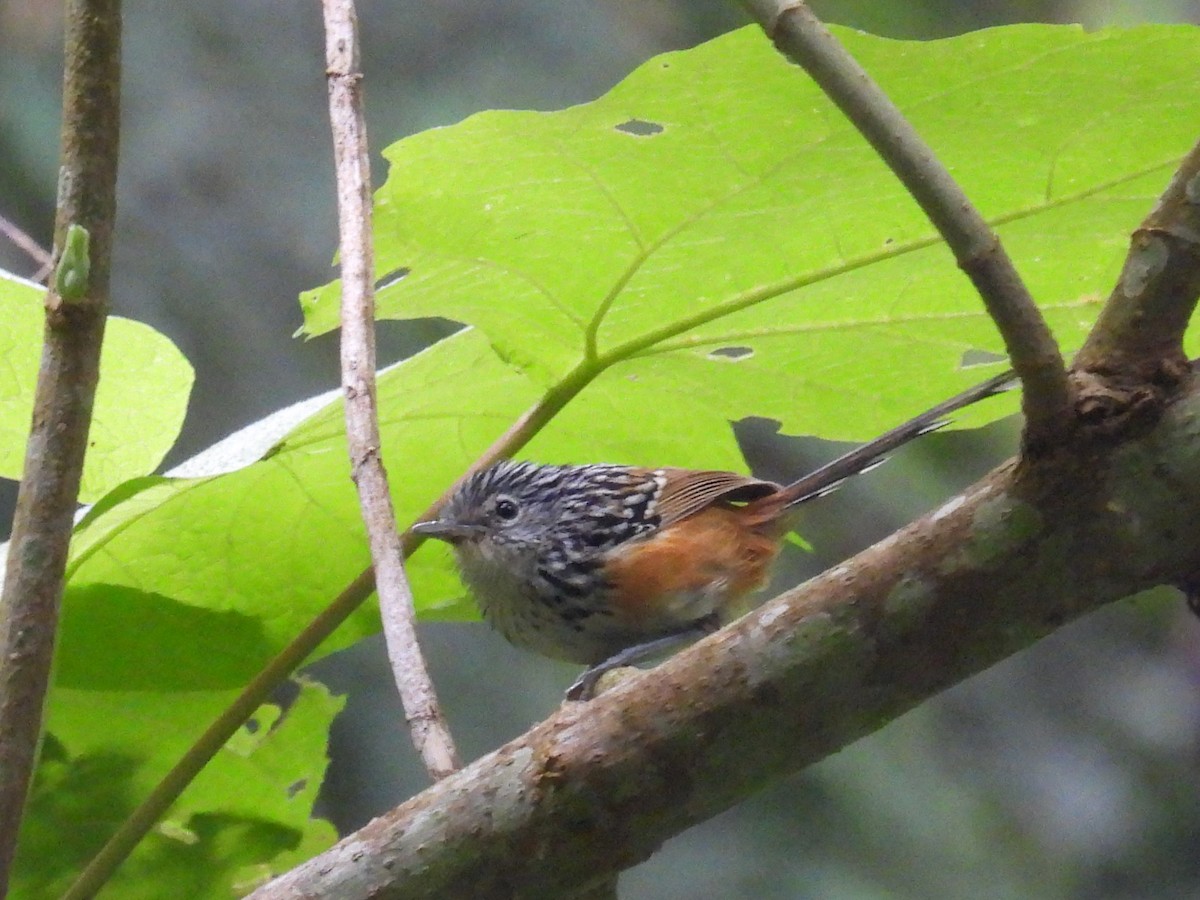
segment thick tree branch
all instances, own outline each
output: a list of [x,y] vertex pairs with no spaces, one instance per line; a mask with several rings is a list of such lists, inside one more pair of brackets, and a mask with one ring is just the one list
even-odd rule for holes
[[353,0],[328,0],[324,2],[327,74],[337,180],[342,286],[341,327],[341,360],[348,448],[363,517],[367,528],[384,631],[391,665],[415,745],[433,779],[441,778],[458,768],[460,763],[417,640],[413,599],[403,564],[403,555],[381,450],[375,380],[374,277],[370,175],[365,119],[362,106],[362,77]]
[[1200,385],[1196,383],[1144,434],[1117,447],[1103,438],[1030,466],[1005,465],[960,497],[873,548],[779,598],[649,672],[632,676],[590,704],[569,704],[531,731],[352,834],[330,850],[254,893],[256,900],[290,897],[405,898],[557,896],[647,858],[664,840],[747,797],[765,783],[821,759],[944,688],[1028,645],[1067,621],[1112,600],[1182,577],[1200,567],[1200,534],[1193,526],[1200,513]]
[[1004,341],[1013,367],[1022,381],[1026,447],[1036,450],[1053,446],[1065,439],[1070,423],[1070,388],[1063,361],[1053,335],[996,235],[918,133],[870,77],[803,3],[783,0],[741,0],[783,54],[804,68],[858,129],[898,177],[943,236],[959,264],[975,286]]
[[[48,295],[43,347],[32,424],[14,520],[0,613],[0,896],[5,892],[41,732],[42,716],[52,659],[66,561],[93,406],[107,306],[118,149],[121,18],[119,0],[71,0],[67,3],[62,158],[56,228],[61,278]],[[70,231],[72,251],[63,255],[63,244]]]
[[1103,376],[1123,386],[1172,383],[1186,367],[1182,340],[1200,294],[1200,143],[1188,153],[1161,199],[1134,234],[1123,271],[1098,320],[1075,361],[1076,369]]

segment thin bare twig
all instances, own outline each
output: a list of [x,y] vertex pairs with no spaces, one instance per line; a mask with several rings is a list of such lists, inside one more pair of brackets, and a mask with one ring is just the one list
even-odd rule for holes
[[415,745],[435,781],[458,769],[460,762],[417,641],[413,600],[403,565],[403,554],[382,457],[376,398],[372,226],[370,175],[354,0],[325,0],[326,63],[337,180],[342,288],[341,323],[341,357],[347,436],[353,475],[369,537],[385,637],[394,675]]
[[[88,437],[106,315],[118,149],[121,15],[119,0],[71,0],[67,3],[62,158],[56,228],[61,277],[48,294],[43,348],[31,429],[14,521],[0,613],[0,897],[4,894],[9,880],[18,831],[37,754],[74,513]],[[70,234],[72,251],[62,254]]]
[[53,267],[52,255],[27,233],[4,216],[0,215],[0,233],[19,249],[28,255],[39,267],[30,280],[40,282],[44,280]]
[[972,281],[1003,338],[1013,367],[1022,381],[1026,448],[1042,448],[1062,442],[1070,426],[1070,389],[1064,364],[1053,335],[996,235],[917,132],[860,65],[829,32],[803,2],[780,0],[741,0],[783,54],[804,68],[871,144],[913,196],[950,246],[959,264]]

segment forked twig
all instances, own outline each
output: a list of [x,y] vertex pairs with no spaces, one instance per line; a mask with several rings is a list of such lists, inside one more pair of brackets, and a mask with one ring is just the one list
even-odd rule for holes
[[956,260],[975,286],[1004,341],[1012,366],[1022,382],[1026,448],[1040,448],[1060,443],[1071,424],[1070,389],[1063,360],[1052,333],[996,235],[919,134],[860,65],[830,33],[804,2],[777,0],[741,0],[783,54],[804,68],[873,146],[925,212],[955,254]]

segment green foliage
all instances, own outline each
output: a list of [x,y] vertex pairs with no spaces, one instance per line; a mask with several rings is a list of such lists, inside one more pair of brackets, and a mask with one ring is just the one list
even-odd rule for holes
[[[226,745],[121,870],[108,892],[114,897],[154,897],[225,898],[245,892],[234,885],[247,886],[290,867],[326,847],[335,838],[332,825],[310,817],[326,764],[325,746],[329,725],[343,704],[319,684],[303,681],[286,711],[269,704]],[[200,728],[233,698],[230,690],[180,690],[168,680],[166,686],[135,682],[122,689],[85,689],[57,685],[47,742],[21,840],[22,861],[13,895],[27,897],[55,896],[65,890],[84,863],[198,735]],[[162,622],[151,622],[149,631],[157,633]],[[203,666],[187,670],[203,678]]]
[[[524,411],[545,398],[570,401],[523,453],[546,462],[595,460],[717,467],[742,465],[728,421],[751,415],[775,417],[788,432],[863,439],[991,373],[968,362],[1003,349],[968,284],[916,206],[801,72],[778,59],[760,33],[746,29],[687,52],[657,57],[597,102],[554,113],[492,112],[406,139],[388,150],[392,171],[377,200],[379,271],[398,273],[379,294],[381,317],[448,317],[472,326],[382,374],[379,385],[384,447],[401,520],[410,521]],[[99,504],[78,531],[63,622],[61,678],[49,704],[52,745],[42,779],[83,793],[71,801],[101,822],[50,857],[26,851],[26,867],[68,866],[104,835],[239,687],[369,562],[345,457],[341,402],[330,402],[245,469],[206,478],[139,480]],[[933,144],[1000,232],[1065,347],[1077,345],[1116,276],[1128,238],[1194,137],[1198,101],[1189,86],[1200,61],[1200,41],[1190,29],[1157,28],[1087,34],[1072,28],[1018,27],[923,44],[841,35]],[[173,811],[170,822],[132,862],[130,872],[171,872],[193,897],[223,891],[252,859],[277,865],[330,839],[328,826],[304,822],[323,765],[322,738],[337,704],[308,685],[284,721],[302,718],[306,728],[276,726],[248,757],[229,750]],[[423,615],[450,617],[467,613],[442,547],[427,548],[414,559],[411,573]],[[309,335],[335,327],[336,283],[303,297]],[[66,815],[59,790],[41,792],[32,829],[49,836]],[[353,616],[322,654],[376,629],[372,614]],[[1013,408],[1009,398],[973,414],[975,422]],[[286,802],[284,786],[299,780],[307,787]],[[252,775],[266,753],[272,778]],[[114,896],[138,896],[130,878]]]
[[[166,337],[140,323],[113,316],[107,324],[89,446],[81,489],[81,500],[92,502],[124,481],[156,468],[179,435],[194,375],[189,363]],[[0,368],[0,477],[19,479],[22,469],[42,344],[44,289],[0,273],[0,340],[4,363]]]
[[[418,134],[389,148],[390,174],[377,199],[377,259],[380,272],[408,272],[379,292],[381,317],[445,316],[484,329],[498,355],[548,387],[581,368],[598,375],[537,448],[539,459],[596,458],[596,437],[620,437],[620,460],[728,464],[727,420],[754,414],[778,419],[785,431],[861,440],[986,375],[963,368],[964,353],[1003,350],[977,298],[918,207],[818,89],[751,27],[687,52],[652,59],[602,99],[560,112],[487,112],[452,127]],[[1185,85],[1196,65],[1196,36],[1186,28],[1099,32],[1027,25],[928,43],[901,43],[842,32],[848,46],[911,118],[1000,233],[1065,347],[1077,346],[1116,275],[1128,237],[1195,136]],[[319,334],[336,325],[337,283],[304,296],[308,333]],[[643,432],[668,436],[671,447],[641,437]],[[729,347],[751,351],[735,357],[720,354]]]

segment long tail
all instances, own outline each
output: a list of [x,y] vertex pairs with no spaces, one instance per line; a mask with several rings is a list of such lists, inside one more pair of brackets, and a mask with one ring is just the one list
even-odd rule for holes
[[930,409],[822,466],[788,485],[771,497],[772,505],[781,501],[785,507],[790,507],[830,493],[849,477],[868,471],[883,462],[886,454],[913,439],[941,428],[949,422],[946,416],[978,401],[1005,391],[1016,383],[1016,375],[1008,370],[959,394],[940,403]]

